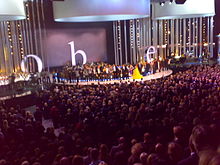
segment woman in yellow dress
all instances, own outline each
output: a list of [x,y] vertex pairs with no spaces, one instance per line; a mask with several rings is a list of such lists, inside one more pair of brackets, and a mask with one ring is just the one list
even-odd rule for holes
[[140,73],[138,67],[138,65],[136,65],[135,69],[133,71],[132,79],[142,79],[143,77]]

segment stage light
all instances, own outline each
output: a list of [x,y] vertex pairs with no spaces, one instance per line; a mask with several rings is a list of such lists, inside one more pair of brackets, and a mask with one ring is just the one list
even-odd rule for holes
[[160,5],[163,6],[164,6],[165,2],[160,2]]
[[139,0],[137,4],[137,0],[110,0],[106,1],[100,0],[66,0],[64,1],[54,1],[53,4],[54,17],[55,21],[60,22],[88,22],[109,21],[126,20],[149,17],[150,13],[150,0]]
[[0,0],[0,21],[17,20],[25,19],[26,17],[25,15],[24,4],[23,0]]
[[160,0],[161,3],[165,1],[164,6],[161,6],[160,3],[154,3],[155,9],[155,10],[153,13],[153,18],[157,19],[157,20],[161,19],[165,20],[170,19],[174,19],[193,18],[203,17],[214,16],[215,14],[215,0],[208,0],[210,1],[204,0],[184,0],[185,3],[181,2],[184,4],[180,5],[180,1],[179,0],[176,4],[174,0],[173,3],[170,3],[171,1],[166,2],[165,0]]
[[186,1],[187,0],[175,0],[176,4],[184,4]]

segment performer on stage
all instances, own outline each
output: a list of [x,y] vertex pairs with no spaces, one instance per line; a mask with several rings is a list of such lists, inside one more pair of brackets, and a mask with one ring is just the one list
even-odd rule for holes
[[[61,79],[65,81],[73,82],[88,81],[108,81],[114,79],[127,79],[130,77],[134,79],[140,79],[144,77],[142,76],[146,76],[153,73],[157,73],[156,72],[158,68],[158,71],[162,71],[163,68],[167,68],[166,67],[165,65],[164,67],[162,61],[154,59],[150,63],[146,61],[141,61],[135,65],[134,66],[130,64],[117,65],[115,64],[111,65],[106,63],[96,63],[88,64],[81,66],[67,66],[63,68],[65,70],[61,71],[57,71],[56,75],[54,73],[54,79],[56,76],[58,81],[59,83]],[[65,73],[64,75],[61,73]]]
[[143,77],[140,73],[139,68],[138,70],[138,65],[136,65],[135,69],[133,71],[132,79],[142,79]]
[[149,64],[146,60],[145,67],[145,71],[144,76],[147,76],[149,73],[151,67],[150,62]]

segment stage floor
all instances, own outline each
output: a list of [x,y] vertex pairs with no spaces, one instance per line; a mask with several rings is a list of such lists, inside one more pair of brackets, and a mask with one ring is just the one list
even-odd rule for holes
[[[83,81],[78,83],[78,85],[85,85],[100,84],[112,84],[117,83],[126,82],[130,83],[128,82],[141,81],[146,81],[154,79],[157,79],[171,75],[174,72],[171,70],[166,70],[168,71],[164,71],[153,74],[143,77],[143,79],[135,79],[135,80],[131,78],[130,78],[126,80],[117,80],[101,81],[89,81],[87,82]],[[76,83],[73,83],[65,82],[66,85],[76,85]],[[59,84],[64,84],[62,83],[56,83]]]
[[[0,86],[7,85],[9,84],[9,78],[7,77],[0,77]],[[28,81],[30,77],[30,76],[29,74],[26,78],[20,77],[22,76],[18,77],[15,78],[15,82],[22,81]]]

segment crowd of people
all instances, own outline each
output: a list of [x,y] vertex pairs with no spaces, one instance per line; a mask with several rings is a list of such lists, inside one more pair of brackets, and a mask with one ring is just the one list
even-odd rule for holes
[[[1,129],[0,134],[0,165],[220,165],[220,154],[218,153],[220,141],[220,66],[195,66],[186,71],[177,73],[168,77],[156,80],[115,84],[91,85],[84,86],[76,85],[56,85],[50,89],[39,92],[37,96],[37,109],[33,114],[18,107],[8,107],[2,101],[0,109],[0,125]],[[51,119],[54,127],[50,127],[45,130],[41,121]],[[63,131],[57,136],[54,131],[63,127]]]
[[13,73],[9,76],[3,75],[2,76],[0,72],[0,85],[4,85],[13,84],[15,81],[15,79],[24,80],[28,80],[32,83],[43,84],[49,84],[53,82],[59,83],[64,82],[68,82],[70,83],[84,81],[106,81],[118,79],[127,79],[132,77],[133,71],[137,66],[141,75],[144,76],[158,72],[163,71],[168,69],[169,59],[165,60],[157,60],[155,59],[149,63],[144,61],[139,62],[135,65],[128,64],[120,65],[110,64],[101,62],[99,63],[88,63],[88,64],[72,66],[68,64],[60,68],[52,68],[50,72],[48,68],[47,68],[41,72],[31,72],[30,74],[26,73]]
[[[81,65],[73,66],[66,66],[60,70],[56,70],[53,74],[54,81],[57,82],[61,82],[62,80],[66,80],[69,82],[90,81],[98,80],[101,81],[116,79],[127,79],[132,76],[133,71],[135,68],[135,64],[134,66],[130,64],[118,65],[113,65],[105,63],[93,63],[91,64],[87,64],[80,66]],[[144,76],[148,75],[149,74],[156,73],[157,70],[160,71],[164,70],[168,68],[168,60],[155,60],[150,63],[142,61],[137,64],[140,73]]]

